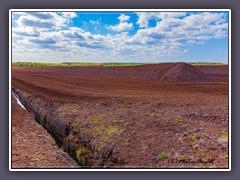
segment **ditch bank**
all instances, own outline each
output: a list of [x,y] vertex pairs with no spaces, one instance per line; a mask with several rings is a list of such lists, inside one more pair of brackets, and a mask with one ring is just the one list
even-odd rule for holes
[[92,168],[96,167],[105,168],[112,166],[119,166],[124,164],[124,161],[113,155],[114,147],[115,143],[111,143],[112,135],[113,137],[114,132],[121,132],[116,127],[112,127],[108,129],[104,128],[106,122],[101,122],[99,123],[95,120],[93,124],[85,123],[73,120],[79,119],[77,115],[73,113],[71,116],[66,116],[64,115],[67,110],[66,108],[61,106],[61,105],[50,102],[44,101],[38,97],[33,96],[23,91],[13,88],[12,87],[12,91],[24,107],[30,112],[34,115],[35,120],[43,126],[52,136],[55,140],[59,147],[60,147],[70,155],[82,168],[86,167],[87,168],[91,167]]

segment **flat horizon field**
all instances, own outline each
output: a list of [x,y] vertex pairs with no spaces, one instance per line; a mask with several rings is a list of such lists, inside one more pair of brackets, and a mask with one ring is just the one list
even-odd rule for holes
[[[193,65],[181,62],[175,63],[145,64],[126,66],[104,66],[100,65],[86,66],[12,66],[12,89],[17,95],[23,104],[27,108],[26,112],[32,115],[33,121],[37,121],[45,127],[62,149],[62,154],[67,153],[77,162],[77,168],[86,167],[135,168],[141,167],[148,168],[228,168],[228,97],[229,91],[228,87],[229,69],[228,65],[220,64]],[[11,112],[14,114],[12,128],[21,120],[22,113],[14,107]],[[35,157],[36,167],[49,167],[41,157]],[[16,156],[21,156],[20,154],[12,153],[12,159],[16,166],[22,165]],[[68,164],[69,168],[73,168],[72,164],[59,162],[59,166]],[[31,161],[31,157],[23,157],[27,162]],[[42,153],[47,154],[48,149],[42,149]],[[32,129],[34,135],[39,134]],[[31,151],[25,147],[26,153]],[[23,126],[22,131],[27,127]],[[14,147],[13,152],[17,151]]]

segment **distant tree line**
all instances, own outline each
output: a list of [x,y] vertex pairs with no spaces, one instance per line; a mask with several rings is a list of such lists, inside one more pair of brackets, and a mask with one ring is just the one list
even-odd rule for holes
[[95,63],[88,63],[82,62],[84,63],[80,62],[82,63],[75,62],[71,62],[55,63],[48,63],[32,62],[12,62],[12,65],[15,66],[94,66],[101,65],[103,64]]
[[32,62],[12,62],[12,65],[15,66],[128,66],[141,65],[145,63],[112,63],[114,62],[106,63],[97,63],[81,62],[71,62],[55,63],[48,63]]
[[45,63],[33,62],[12,62],[12,66],[49,66],[49,63]]
[[[157,63],[126,63],[116,62],[102,63],[98,63],[80,62],[72,62],[54,63],[49,63],[31,62],[12,62],[12,66],[133,66],[147,64],[159,64]],[[211,62],[188,62],[189,64],[196,65],[222,65],[225,63]],[[177,63],[176,61],[175,63]]]
[[101,63],[105,66],[131,66],[142,65],[145,63],[125,63],[115,62],[117,63],[113,62],[108,62],[110,63]]
[[225,63],[213,62],[188,62],[189,64],[196,65],[222,65]]

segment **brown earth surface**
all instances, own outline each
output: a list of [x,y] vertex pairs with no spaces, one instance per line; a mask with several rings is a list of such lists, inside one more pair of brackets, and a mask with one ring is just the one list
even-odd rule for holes
[[[81,166],[102,167],[118,167],[177,168],[187,167],[194,168],[226,168],[228,161],[228,66],[189,66],[182,63],[169,64],[147,65],[132,67],[12,67],[12,85],[14,89],[28,108],[35,116],[62,144]],[[166,75],[175,79],[169,81],[165,79]]]
[[12,168],[67,168],[76,166],[73,161],[68,158],[66,152],[59,149],[56,143],[50,134],[38,123],[34,119],[33,115],[19,106],[16,101],[17,100],[12,96],[12,164]]

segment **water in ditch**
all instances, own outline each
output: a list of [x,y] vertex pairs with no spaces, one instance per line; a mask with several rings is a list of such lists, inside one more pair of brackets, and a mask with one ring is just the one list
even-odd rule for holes
[[26,108],[25,107],[19,99],[18,95],[13,91],[12,92],[13,97],[17,100],[17,104],[22,108],[26,110]]

